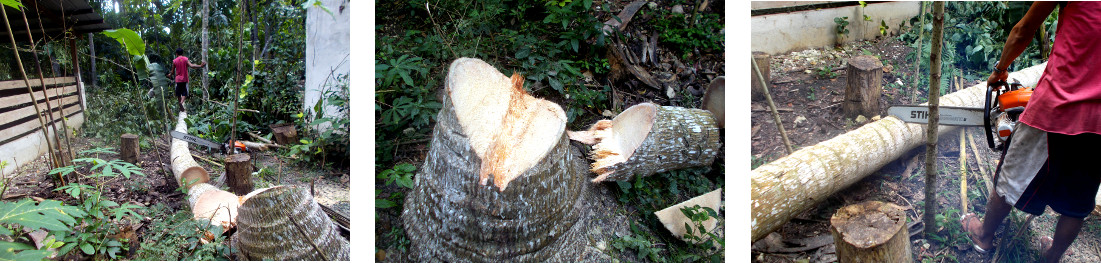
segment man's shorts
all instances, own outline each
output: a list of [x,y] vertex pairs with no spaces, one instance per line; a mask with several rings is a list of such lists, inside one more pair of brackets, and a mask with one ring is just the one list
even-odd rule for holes
[[1006,201],[1022,211],[1036,215],[1042,214],[1047,206],[1061,215],[1077,218],[1084,218],[1094,209],[1096,196],[1101,180],[1101,170],[1092,163],[1097,160],[1096,155],[1090,153],[1091,149],[1101,148],[1101,135],[1088,133],[1073,135],[1050,133],[1019,123],[1008,148],[996,179],[998,193],[1006,198]]
[[175,95],[177,97],[179,97],[184,96],[184,97],[188,96],[187,82],[176,82]]

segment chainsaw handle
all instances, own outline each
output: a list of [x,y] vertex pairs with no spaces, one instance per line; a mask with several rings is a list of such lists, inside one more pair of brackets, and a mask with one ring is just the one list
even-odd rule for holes
[[1002,86],[1003,88],[1009,84],[1003,80],[992,83],[989,83],[986,90],[983,110],[984,114],[983,120],[986,137],[988,143],[988,147],[994,149],[995,145],[993,135],[993,131],[992,127],[993,125],[991,116],[993,108],[994,98],[997,98],[994,94],[996,91],[1000,95]]

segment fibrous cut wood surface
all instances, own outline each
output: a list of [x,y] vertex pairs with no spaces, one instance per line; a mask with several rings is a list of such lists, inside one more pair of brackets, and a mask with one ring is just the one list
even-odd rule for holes
[[598,175],[592,182],[631,180],[635,176],[646,176],[671,170],[690,167],[709,166],[714,160],[721,147],[719,128],[712,114],[705,110],[668,106],[661,106],[651,103],[643,103],[628,108],[610,121],[606,120],[599,121],[590,129],[597,142],[593,148],[592,157],[595,161],[592,166],[592,171]]
[[[592,184],[587,182],[588,172],[586,163],[564,134],[564,118],[557,121],[561,108],[526,99],[527,107],[536,111],[511,111],[508,106],[515,102],[513,81],[480,60],[464,58],[452,62],[447,81],[448,95],[444,97],[426,160],[418,170],[412,191],[406,197],[402,218],[405,231],[410,239],[412,261],[474,262],[522,262],[574,261],[582,254],[588,241],[584,238],[585,202],[590,196]],[[486,161],[494,155],[485,153],[501,142],[507,142],[511,152],[497,155],[515,160]],[[501,120],[517,112],[533,114],[524,116],[543,119],[533,120]],[[507,121],[525,121],[535,131],[522,132]],[[491,170],[493,185],[482,184],[485,166],[496,166]],[[507,188],[497,178],[498,173],[517,172],[504,177]],[[460,88],[455,85],[474,85]]]
[[842,207],[832,217],[830,231],[834,237],[838,258],[843,262],[913,262],[907,226],[907,217],[904,209],[896,205],[877,201],[866,202]]
[[246,196],[239,210],[237,231],[231,239],[231,245],[237,249],[242,257],[247,260],[327,260],[349,260],[350,251],[349,242],[341,237],[337,228],[305,188],[294,186],[278,186],[270,188],[260,189]]
[[[906,124],[897,118],[889,116],[818,144],[800,149],[794,153],[759,167],[751,172],[751,218],[752,240],[755,241],[778,229],[797,214],[802,212],[836,192],[856,182],[925,141],[925,124]],[[940,106],[982,107],[986,87],[983,83],[942,97]],[[1027,85],[1035,85],[1042,73],[1046,63],[1009,74],[1011,79],[1016,79]],[[953,126],[940,126],[939,134],[954,130]]]

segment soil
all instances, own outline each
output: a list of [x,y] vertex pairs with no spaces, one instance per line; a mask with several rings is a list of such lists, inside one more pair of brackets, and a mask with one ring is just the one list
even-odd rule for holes
[[[905,207],[908,216],[911,247],[915,261],[948,262],[1033,262],[1039,260],[1039,237],[1052,235],[1058,215],[1049,209],[1026,225],[1027,214],[1014,210],[996,234],[996,253],[985,255],[975,251],[958,221],[963,210],[960,187],[964,173],[960,168],[960,135],[958,131],[940,136],[938,140],[937,225],[932,227],[922,225],[925,197],[924,146],[917,147],[857,183],[830,196],[814,207],[801,213],[769,236],[753,244],[751,253],[753,262],[837,262],[836,249],[832,242],[819,242],[817,246],[807,246],[805,240],[832,238],[829,232],[829,218],[841,207],[866,201],[890,202]],[[896,41],[893,37],[844,46],[840,49],[816,49],[772,56],[770,64],[772,71],[769,89],[794,149],[813,145],[854,129],[877,118],[861,121],[843,118],[840,104],[844,97],[846,79],[844,59],[867,52],[879,56],[885,67],[880,115],[886,115],[887,105],[909,104],[908,91],[899,87],[911,87],[902,80],[912,80],[913,60],[904,59],[913,49]],[[1001,155],[987,147],[982,127],[963,128],[974,147],[966,146],[967,211],[983,216],[989,192],[986,185]],[[788,155],[766,102],[753,101],[751,105],[751,147],[753,168]],[[1078,237],[1063,258],[1063,262],[1095,262],[1101,260],[1101,222],[1094,217],[1088,217]],[[828,73],[819,74],[826,64],[835,69],[836,77],[831,78]],[[961,88],[978,84],[980,80],[964,80]],[[936,238],[925,239],[926,231],[932,231]],[[917,103],[922,103],[925,94],[919,93]],[[781,248],[797,252],[774,252]],[[941,87],[954,91],[959,87]]]
[[[131,242],[130,255],[136,252],[139,243],[158,241],[140,239],[145,235],[152,218],[165,215],[150,214],[147,208],[160,203],[167,208],[168,214],[188,209],[185,195],[178,190],[171,171],[167,166],[169,139],[163,137],[147,141],[153,147],[143,147],[137,164],[144,175],[133,174],[128,178],[121,176],[108,179],[104,182],[103,193],[106,199],[122,204],[128,203],[142,207],[142,211],[137,211],[144,218],[131,226],[138,238]],[[314,189],[315,199],[318,203],[331,207],[350,216],[349,173],[347,169],[329,171],[287,163],[278,158],[274,152],[252,152],[255,167],[273,170],[273,176],[252,178],[256,189],[280,185],[298,185],[310,189]],[[4,194],[3,200],[10,201],[28,198],[58,200],[73,206],[79,202],[66,193],[53,190],[61,186],[55,175],[48,175],[48,157],[44,154],[32,162],[24,165],[6,177],[11,179],[10,186]],[[111,147],[117,152],[118,141],[108,142],[93,138],[78,137],[73,139],[73,148],[77,154],[76,158],[93,157],[108,160],[120,159],[119,154],[113,153],[104,153],[88,156],[80,154],[81,151],[103,147]],[[216,165],[197,159],[221,160],[220,155],[214,156],[201,149],[193,148],[192,152],[201,166],[207,169],[215,185],[224,176],[224,170]],[[94,260],[90,257],[72,256],[63,260]],[[77,172],[89,174],[88,169],[78,169]],[[94,181],[83,181],[82,183],[94,185]],[[71,181],[76,177],[70,176],[66,180]]]

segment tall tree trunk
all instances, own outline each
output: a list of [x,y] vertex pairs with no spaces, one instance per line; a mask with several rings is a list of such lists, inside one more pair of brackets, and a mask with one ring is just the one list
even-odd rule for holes
[[[251,22],[252,29],[251,32],[250,46],[252,55],[252,60],[250,60],[251,70],[250,72],[255,71],[256,67],[255,61],[258,59],[259,51],[257,47],[258,34],[257,19],[257,14],[256,10],[252,10],[249,15]],[[249,0],[249,8],[257,8],[256,0]]]
[[206,62],[208,63],[202,67],[202,86],[204,99],[209,100],[209,78],[208,74],[209,70],[209,60],[208,56],[209,44],[209,0],[203,0],[202,5],[202,25],[201,44],[202,48],[201,53],[202,61]]
[[[889,116],[815,145],[803,148],[794,153],[759,167],[751,171],[751,217],[752,239],[756,241],[776,230],[798,214],[807,210],[834,193],[851,185],[925,142],[926,126],[921,124],[907,124],[894,117]],[[986,86],[982,83],[945,96],[941,99],[941,106],[982,107]],[[1009,74],[1010,78],[1019,80],[1025,85],[1035,85],[1043,72],[1046,63]],[[939,127],[939,134],[954,130],[954,126]]]
[[925,182],[924,223],[926,227],[925,236],[928,240],[937,232],[934,230],[937,207],[936,198],[936,183],[938,171],[936,169],[936,147],[937,141],[936,128],[939,124],[939,111],[941,64],[941,53],[943,37],[944,1],[935,1],[933,5],[933,28],[931,39],[930,71],[929,78],[929,121],[927,131],[925,170],[926,175]]
[[[90,69],[91,87],[97,87],[97,81],[98,77],[96,69],[96,56],[94,42],[94,33],[88,33],[88,37],[90,57],[89,59],[91,65]],[[204,53],[205,55],[205,50]]]

